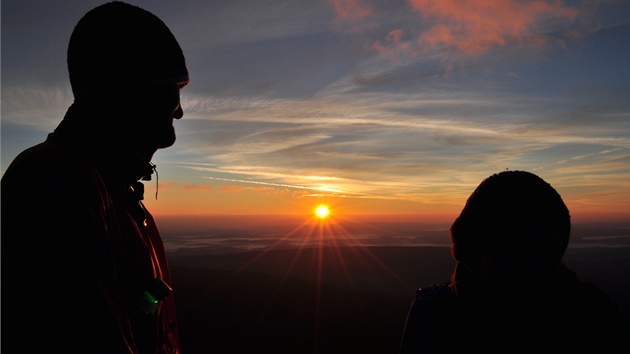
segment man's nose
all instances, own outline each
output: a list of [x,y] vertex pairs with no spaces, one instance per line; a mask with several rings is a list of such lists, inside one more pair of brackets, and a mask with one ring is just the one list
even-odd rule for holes
[[184,113],[182,108],[180,104],[176,110],[173,115],[174,119],[181,119],[183,117]]

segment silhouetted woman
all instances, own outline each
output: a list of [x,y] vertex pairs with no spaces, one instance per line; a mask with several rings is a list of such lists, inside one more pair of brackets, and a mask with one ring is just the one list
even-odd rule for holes
[[571,228],[569,211],[557,191],[541,178],[529,172],[517,171],[505,171],[486,178],[471,195],[461,213],[451,227],[452,253],[457,263],[450,281],[417,290],[408,315],[399,353],[452,353],[470,351],[511,353],[530,352],[570,352],[574,350],[604,352],[627,352],[630,332],[617,308],[595,284],[582,282],[563,263],[562,259],[568,244]]

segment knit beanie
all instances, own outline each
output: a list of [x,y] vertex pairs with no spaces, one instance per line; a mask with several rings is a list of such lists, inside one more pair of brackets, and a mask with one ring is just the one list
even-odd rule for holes
[[516,234],[525,236],[525,241],[516,251],[532,253],[542,260],[561,260],[568,244],[570,232],[570,216],[567,208],[557,191],[549,184],[534,174],[522,171],[505,171],[486,178],[469,197],[461,213],[451,227],[452,254],[456,260],[473,265],[479,263],[484,251],[502,239]]
[[71,86],[75,99],[81,97],[95,97],[125,90],[131,90],[154,85],[174,83],[185,85],[189,80],[188,73],[182,51],[174,36],[164,22],[150,12],[130,4],[114,1],[99,6],[86,13],[76,25],[70,39],[67,54],[67,60]]

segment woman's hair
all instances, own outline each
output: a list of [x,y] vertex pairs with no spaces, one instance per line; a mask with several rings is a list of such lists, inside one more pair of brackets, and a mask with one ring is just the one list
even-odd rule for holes
[[463,209],[451,227],[452,254],[457,261],[473,264],[479,263],[484,252],[502,239],[511,238],[516,235],[527,242],[522,242],[516,250],[512,248],[505,252],[517,252],[535,256],[543,261],[554,260],[561,260],[567,247],[570,234],[570,214],[559,193],[548,183],[533,173],[521,171],[504,171],[490,176],[481,182],[468,199]]

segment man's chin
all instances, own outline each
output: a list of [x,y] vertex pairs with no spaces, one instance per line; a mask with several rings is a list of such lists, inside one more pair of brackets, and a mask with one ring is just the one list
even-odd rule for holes
[[163,137],[160,141],[158,147],[158,149],[162,149],[167,148],[173,146],[176,140],[176,137],[174,133],[173,134],[166,136]]
[[171,140],[173,141],[166,142],[159,145],[158,149],[163,149],[168,148],[174,145],[175,141],[176,140]]

